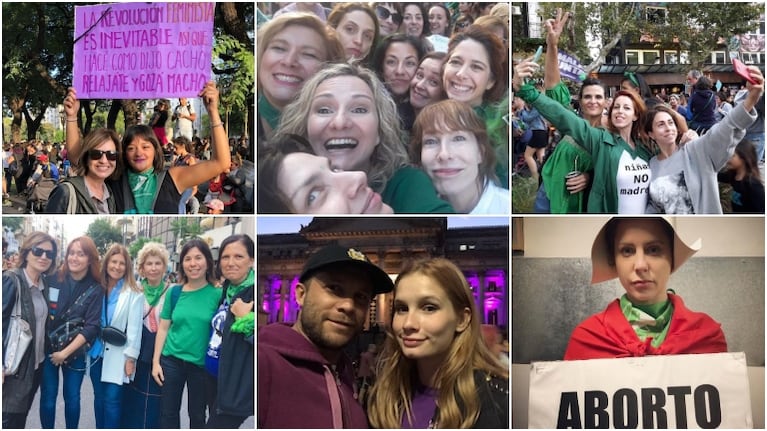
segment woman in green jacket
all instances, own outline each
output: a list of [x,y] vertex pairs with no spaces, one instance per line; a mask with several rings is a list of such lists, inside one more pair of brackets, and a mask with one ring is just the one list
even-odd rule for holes
[[648,162],[652,155],[642,142],[639,136],[646,108],[642,100],[633,92],[620,91],[615,95],[613,103],[609,109],[607,129],[596,128],[557,102],[540,93],[529,83],[522,83],[539,67],[535,62],[523,61],[515,67],[515,73],[512,83],[516,95],[532,105],[563,134],[570,135],[591,154],[594,164],[594,177],[587,208],[588,212],[599,213],[644,214],[651,175]]

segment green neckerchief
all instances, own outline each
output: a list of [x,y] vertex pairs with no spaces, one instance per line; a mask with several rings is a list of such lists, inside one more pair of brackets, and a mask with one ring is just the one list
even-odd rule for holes
[[156,177],[154,174],[154,169],[150,168],[147,172],[142,173],[138,173],[128,170],[127,174],[130,187],[133,195],[137,213],[140,214],[152,214],[152,202],[158,186]]
[[276,108],[271,105],[265,96],[260,95],[257,102],[258,106],[258,112],[260,116],[264,118],[272,129],[273,130],[277,129],[280,120],[281,112]]
[[621,310],[628,321],[641,341],[645,341],[648,337],[652,338],[651,344],[654,348],[658,348],[665,339],[668,331],[673,313],[673,307],[670,300],[657,304],[637,306],[631,303],[625,293],[620,299]]
[[160,282],[159,286],[151,286],[146,278],[142,282],[143,292],[148,304],[153,307],[157,304],[160,298],[164,287],[164,283]]
[[227,303],[232,304],[232,298],[235,296],[247,287],[254,285],[254,270],[251,268],[248,274],[244,280],[240,283],[236,285],[234,284],[230,284],[227,289]]

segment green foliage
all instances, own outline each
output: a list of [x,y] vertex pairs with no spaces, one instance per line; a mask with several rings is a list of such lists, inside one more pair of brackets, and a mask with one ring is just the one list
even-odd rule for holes
[[24,219],[23,217],[17,217],[7,216],[2,218],[2,225],[5,227],[10,227],[13,231],[17,231],[21,229]]
[[134,261],[137,257],[138,252],[142,249],[145,244],[150,242],[154,242],[162,244],[161,238],[159,237],[152,238],[140,237],[135,241],[131,243],[128,247],[129,254]]
[[110,222],[108,218],[98,218],[89,225],[85,235],[91,238],[97,246],[99,253],[103,255],[111,244],[116,243],[122,243],[123,238],[120,228],[113,226]]
[[534,202],[538,187],[538,182],[534,178],[515,175],[512,180],[512,213],[516,214],[527,213],[533,213]]
[[220,78],[219,85],[223,84],[221,91],[221,101],[228,111],[236,110],[247,111],[247,102],[253,91],[255,79],[255,60],[253,50],[232,36],[220,33],[216,38],[216,42],[213,49],[214,63],[217,69],[231,72]]
[[180,218],[171,222],[171,231],[175,234],[176,240],[184,240],[191,237],[200,236],[203,231],[198,220],[189,218]]

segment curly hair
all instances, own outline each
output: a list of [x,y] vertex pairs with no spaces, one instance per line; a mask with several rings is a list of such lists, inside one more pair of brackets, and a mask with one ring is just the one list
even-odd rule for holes
[[[481,370],[508,379],[508,370],[501,365],[482,340],[479,315],[472,292],[463,274],[455,264],[445,258],[434,258],[413,262],[398,275],[393,294],[396,302],[398,288],[403,279],[414,274],[426,276],[443,289],[456,314],[461,310],[470,310],[470,320],[465,330],[457,332],[445,356],[442,367],[435,374],[436,387],[439,391],[437,398],[437,428],[472,428],[479,415],[480,403],[473,375],[475,370]],[[377,379],[371,390],[368,402],[368,416],[373,428],[400,428],[404,415],[412,416],[412,397],[418,377],[416,361],[405,357],[391,328],[395,313],[392,309],[383,349],[377,367]]]
[[265,143],[268,148],[281,140],[277,137],[289,134],[294,134],[306,139],[308,135],[308,123],[312,102],[319,85],[325,81],[332,78],[347,76],[358,78],[365,82],[372,92],[376,108],[378,124],[378,136],[380,144],[376,146],[371,156],[370,167],[367,173],[369,186],[378,193],[384,190],[386,183],[396,170],[408,164],[408,159],[399,126],[400,122],[397,112],[396,105],[381,82],[372,71],[361,66],[343,63],[327,65],[304,83],[303,89],[296,99],[284,109],[279,126],[275,132],[275,139]]
[[141,277],[146,277],[143,273],[143,267],[149,257],[156,257],[160,258],[163,264],[163,267],[167,267],[169,259],[169,253],[167,249],[163,244],[156,242],[147,242],[138,252],[136,261],[137,271]]

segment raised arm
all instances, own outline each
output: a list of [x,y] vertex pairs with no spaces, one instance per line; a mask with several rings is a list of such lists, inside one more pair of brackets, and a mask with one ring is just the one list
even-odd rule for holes
[[231,156],[226,132],[218,110],[219,98],[219,91],[213,81],[209,81],[199,95],[202,99],[207,111],[210,122],[211,136],[213,144],[211,159],[189,166],[180,166],[172,167],[168,170],[176,185],[177,189],[181,192],[190,187],[198,185],[222,173],[230,168]]
[[77,116],[80,108],[80,103],[77,97],[76,90],[72,87],[70,87],[63,102],[66,119],[66,147],[68,154],[68,158],[71,164],[75,165],[80,155],[81,146],[80,137],[81,139]]
[[548,90],[553,88],[559,83],[561,79],[558,61],[558,45],[559,39],[569,17],[569,12],[563,15],[562,8],[557,8],[557,18],[547,19],[545,22],[545,27],[547,31],[546,41],[547,45],[545,65],[544,88]]

